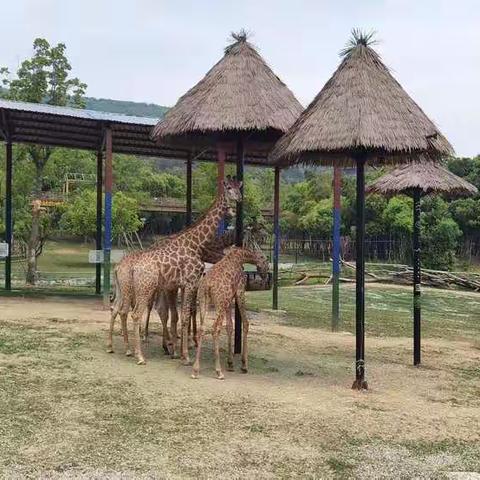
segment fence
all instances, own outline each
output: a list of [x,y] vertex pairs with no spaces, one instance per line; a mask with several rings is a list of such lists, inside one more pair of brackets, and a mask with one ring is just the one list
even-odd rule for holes
[[[365,241],[365,251],[366,261],[372,262],[381,261],[381,262],[406,264],[411,262],[412,248],[411,239],[407,237],[367,237]],[[315,259],[324,262],[330,261],[332,252],[332,239],[296,238],[283,237],[280,243],[280,254],[291,257],[292,262],[297,263],[310,259]],[[459,243],[456,253],[458,259],[471,263],[480,261],[480,239],[467,239]],[[348,237],[341,237],[341,255],[347,261],[354,261],[356,248],[355,240]],[[263,245],[271,245],[273,240],[269,238]]]

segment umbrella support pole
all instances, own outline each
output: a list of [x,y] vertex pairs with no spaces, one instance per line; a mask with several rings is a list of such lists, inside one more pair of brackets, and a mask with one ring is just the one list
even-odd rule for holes
[[365,156],[361,154],[356,156],[356,251],[356,349],[355,380],[351,389],[364,390],[368,389],[368,385],[365,377],[365,251],[364,247],[365,227]]
[[339,305],[340,289],[340,240],[341,218],[341,170],[339,166],[334,166],[333,183],[333,209],[332,256],[332,323],[331,327],[334,332],[339,330],[340,322],[340,309]]
[[419,188],[415,189],[413,194],[414,204],[414,213],[413,248],[413,319],[413,362],[415,366],[419,366],[421,362],[421,262],[420,258],[421,252],[420,237],[421,192]]
[[[244,177],[244,139],[240,136],[237,141],[236,160],[236,173],[237,181],[242,182],[241,190],[242,198],[236,205],[236,209],[235,242],[236,246],[241,247],[243,246],[243,197],[244,189],[243,185]],[[235,302],[234,343],[234,354],[240,354],[242,351],[242,323],[240,311],[237,302]]]
[[274,176],[274,234],[273,257],[273,277],[272,300],[272,310],[278,310],[278,288],[279,266],[280,238],[280,228],[279,221],[280,209],[279,205],[280,201],[280,168],[276,166]]

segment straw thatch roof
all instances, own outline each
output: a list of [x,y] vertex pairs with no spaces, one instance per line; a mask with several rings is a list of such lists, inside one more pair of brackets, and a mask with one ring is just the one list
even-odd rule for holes
[[387,195],[394,195],[400,193],[409,193],[418,187],[424,194],[433,193],[445,193],[453,196],[468,195],[473,195],[479,192],[477,188],[465,180],[455,175],[437,162],[426,160],[422,160],[401,165],[389,173],[385,174],[366,188],[367,193],[379,193]]
[[204,78],[179,99],[176,105],[167,112],[163,120],[157,124],[152,133],[154,139],[162,143],[176,143],[181,142],[193,144],[204,143],[210,144],[218,140],[233,138],[240,132],[249,132],[249,137],[255,140],[264,141],[268,139],[272,144],[289,128],[304,109],[290,90],[273,72],[256,50],[247,40],[247,36],[243,31],[238,34],[233,34],[234,42],[226,48],[223,58],[206,74]]
[[391,74],[377,53],[372,49],[371,35],[365,35],[354,29],[351,44],[341,53],[344,57],[339,67],[313,101],[298,119],[286,135],[280,139],[270,155],[271,162],[280,165],[288,165],[297,162],[352,165],[352,154],[364,152],[368,154],[368,158],[380,162],[401,162],[420,153],[432,158],[453,153],[451,145]]

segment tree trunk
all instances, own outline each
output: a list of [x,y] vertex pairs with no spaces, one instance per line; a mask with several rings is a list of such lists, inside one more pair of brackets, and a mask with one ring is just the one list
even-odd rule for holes
[[37,251],[41,241],[40,234],[40,214],[41,216],[40,204],[36,204],[35,200],[39,199],[42,188],[42,179],[44,162],[36,162],[36,180],[33,193],[34,203],[32,206],[32,222],[29,240],[27,243],[27,264],[26,281],[27,285],[35,285],[37,277]]

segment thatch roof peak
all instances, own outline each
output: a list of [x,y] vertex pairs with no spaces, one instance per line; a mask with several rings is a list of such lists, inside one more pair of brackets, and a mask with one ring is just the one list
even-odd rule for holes
[[453,153],[452,147],[434,124],[394,78],[377,53],[371,46],[374,41],[372,34],[363,34],[354,31],[352,40],[341,53],[343,58],[338,68],[319,93],[287,133],[279,141],[272,152],[271,159],[274,164],[285,165],[300,162],[328,164],[353,164],[352,155],[362,152],[379,162],[404,162],[421,155],[431,158],[436,158]]
[[161,143],[211,143],[225,137],[237,135],[240,131],[254,135],[256,141],[267,140],[272,143],[287,130],[299,116],[303,108],[290,90],[273,72],[248,39],[248,34],[243,30],[232,35],[233,41],[225,50],[225,55],[207,73],[205,77],[179,99],[176,105],[167,112],[163,120],[158,123],[152,134],[153,138]]
[[[363,47],[371,47],[379,42],[375,38],[376,32],[372,30],[373,31],[367,32],[362,30],[358,28],[353,28],[351,32],[351,36],[344,48],[340,52],[340,56],[343,57],[347,56],[357,51],[361,51]],[[376,54],[376,52],[372,49],[370,50]]]
[[426,160],[420,160],[404,164],[379,178],[366,188],[367,193],[380,193],[386,195],[393,195],[401,193],[408,193],[416,189],[420,189],[424,194],[433,193],[442,193],[454,196],[469,195],[474,195],[479,192],[476,187],[462,178],[457,176],[437,162]]
[[238,32],[231,32],[232,43],[226,46],[223,53],[229,53],[232,49],[239,48],[244,44],[248,43],[251,48],[255,48],[248,40],[251,34],[244,29],[242,29]]

